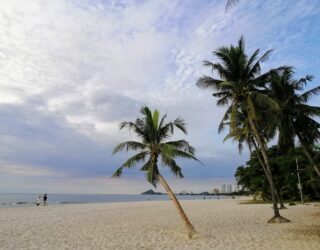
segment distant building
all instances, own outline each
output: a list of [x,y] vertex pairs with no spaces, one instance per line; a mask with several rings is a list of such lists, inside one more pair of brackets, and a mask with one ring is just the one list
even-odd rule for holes
[[231,184],[227,184],[227,193],[232,193],[232,185]]
[[218,193],[219,195],[219,189],[218,188],[214,188],[213,190],[213,194],[217,195]]
[[226,184],[222,184],[221,187],[221,193],[226,193]]

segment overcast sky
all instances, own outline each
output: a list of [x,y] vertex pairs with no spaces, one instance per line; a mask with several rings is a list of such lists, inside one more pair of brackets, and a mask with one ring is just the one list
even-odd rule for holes
[[[315,80],[309,87],[314,87],[320,80],[320,2],[316,0],[241,0],[239,4],[225,13],[226,0],[180,0],[137,1],[123,0],[106,1],[36,0],[0,0],[0,192],[99,193],[137,193],[153,187],[146,182],[142,173],[136,170],[126,170],[122,179],[111,179],[110,175],[130,154],[111,155],[112,149],[118,142],[133,138],[131,134],[119,131],[118,122],[134,120],[139,114],[139,110],[144,104],[158,109],[173,119],[179,116],[186,120],[189,132],[187,136],[178,133],[175,137],[187,139],[197,150],[197,156],[205,165],[180,161],[186,179],[178,180],[163,168],[164,174],[175,191],[206,191],[225,183],[234,183],[234,172],[237,166],[245,163],[248,158],[248,151],[238,154],[237,145],[230,142],[223,143],[224,134],[218,134],[217,128],[225,109],[216,107],[215,100],[210,93],[194,86],[198,78],[211,72],[202,66],[203,60],[216,61],[211,52],[220,46],[234,44],[244,35],[248,53],[259,47],[263,51],[274,48],[272,56],[262,69],[283,65],[294,65],[298,76],[309,74],[315,75]],[[312,100],[312,104],[319,104],[319,98]]]

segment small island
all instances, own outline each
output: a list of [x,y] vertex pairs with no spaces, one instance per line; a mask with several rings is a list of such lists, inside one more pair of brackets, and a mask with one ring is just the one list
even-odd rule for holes
[[140,194],[142,195],[162,195],[164,194],[160,192],[156,192],[151,189],[146,191],[142,193]]

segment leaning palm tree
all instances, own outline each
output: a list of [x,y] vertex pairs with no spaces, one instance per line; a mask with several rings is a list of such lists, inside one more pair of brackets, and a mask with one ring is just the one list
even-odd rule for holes
[[280,152],[287,153],[290,149],[294,148],[294,140],[297,135],[305,154],[318,176],[320,176],[320,166],[317,165],[314,159],[313,147],[320,138],[320,125],[318,121],[314,119],[320,117],[320,107],[316,106],[312,106],[307,103],[311,97],[320,94],[320,85],[301,94],[301,92],[306,84],[313,79],[313,76],[307,75],[307,76],[296,81],[293,77],[294,72],[289,66],[286,70],[278,72],[272,72],[270,83],[268,87],[268,95],[278,104],[279,108],[278,112],[275,113],[274,126],[279,131],[278,144]]
[[[238,123],[235,127],[231,127],[229,132],[224,139],[224,141],[231,139],[236,142],[238,142],[238,149],[240,154],[241,154],[243,147],[244,142],[248,147],[251,154],[255,153],[264,172],[267,177],[267,168],[265,165],[255,139],[250,128],[250,124],[246,118],[248,116],[239,112],[237,116],[238,116]],[[274,137],[275,131],[272,127],[264,126],[260,126],[258,131],[263,131],[264,137],[270,139]],[[275,183],[275,190],[276,198],[280,205],[279,209],[286,209],[283,202],[280,192],[280,188]],[[220,123],[218,132],[220,133],[224,128],[230,124],[228,120],[230,116],[226,116],[222,122]],[[267,124],[266,116],[262,116],[261,124]]]
[[[276,193],[270,162],[267,153],[267,144],[262,132],[259,128],[261,121],[261,116],[270,110],[275,110],[278,108],[276,103],[263,92],[263,90],[270,77],[270,71],[262,75],[260,64],[267,59],[271,51],[268,51],[259,58],[259,50],[255,51],[249,59],[245,51],[244,40],[242,36],[237,46],[223,47],[212,53],[220,59],[222,63],[213,63],[205,60],[204,65],[212,68],[212,70],[217,72],[221,79],[216,79],[210,76],[203,76],[198,80],[197,85],[204,88],[210,88],[217,92],[212,95],[218,98],[217,103],[218,106],[228,106],[227,110],[224,116],[223,120],[228,116],[230,121],[230,130],[232,131],[236,129],[239,123],[239,118],[238,113],[246,114],[246,119],[253,137],[257,141],[259,149],[262,155],[264,163],[266,167],[266,176],[268,180],[272,197],[274,216],[268,221],[269,223],[278,222],[288,222],[289,220],[281,216],[277,205]],[[283,68],[278,68],[273,71],[281,70]]]
[[162,165],[169,167],[175,176],[182,178],[183,176],[180,168],[174,158],[181,158],[197,160],[194,155],[195,150],[186,140],[167,141],[168,138],[173,135],[175,127],[186,134],[186,124],[182,119],[178,118],[171,122],[165,123],[166,115],[159,119],[159,113],[156,109],[152,113],[148,107],[144,107],[141,111],[143,117],[135,119],[135,122],[123,122],[119,125],[121,130],[127,128],[135,133],[142,141],[128,141],[118,144],[113,151],[114,154],[123,150],[129,150],[138,151],[138,153],[130,158],[119,168],[116,171],[113,175],[113,177],[120,177],[124,168],[131,168],[135,166],[139,163],[142,163],[140,170],[146,173],[147,181],[156,187],[157,183],[160,182],[173,202],[179,213],[187,229],[189,238],[192,238],[196,233],[196,231],[183,210],[175,195],[164,178],[160,173],[159,168],[159,159],[161,159]]

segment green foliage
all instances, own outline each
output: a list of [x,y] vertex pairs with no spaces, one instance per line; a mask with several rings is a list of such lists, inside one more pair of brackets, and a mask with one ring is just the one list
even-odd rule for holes
[[271,129],[278,130],[279,134],[278,141],[279,150],[284,154],[294,147],[295,136],[298,136],[300,142],[305,144],[306,146],[315,144],[320,137],[320,125],[314,118],[320,117],[320,107],[311,106],[307,103],[311,97],[315,96],[320,93],[320,86],[314,88],[303,93],[301,93],[308,82],[314,78],[308,75],[305,77],[298,80],[293,79],[294,73],[291,67],[286,67],[288,69],[276,72],[272,70],[270,77],[270,82],[267,86],[267,94],[279,107],[279,111],[268,114],[269,117],[273,117],[272,122],[267,123]]
[[268,59],[271,52],[270,50],[259,56],[259,49],[254,52],[250,57],[245,53],[245,45],[243,37],[241,37],[237,46],[222,47],[213,52],[220,62],[216,63],[205,61],[204,65],[217,72],[221,79],[217,79],[209,76],[202,76],[197,82],[197,86],[215,91],[213,96],[218,98],[217,103],[218,106],[228,106],[228,107],[219,126],[219,133],[228,125],[230,133],[226,138],[233,138],[239,142],[239,149],[241,150],[243,141],[250,144],[250,140],[254,135],[250,123],[250,121],[255,123],[259,130],[260,134],[265,135],[263,138],[267,140],[274,135],[274,131],[268,129],[268,127],[264,126],[267,118],[267,114],[279,111],[279,104],[273,100],[265,91],[272,72],[278,72],[287,69],[287,67],[280,67],[272,70],[265,73],[261,74],[261,63]]
[[[297,178],[296,161],[297,156],[300,172],[300,177],[303,188],[303,193],[306,198],[311,199],[320,199],[320,180],[309,163],[300,147],[290,151],[286,155],[280,154],[276,145],[267,150],[273,173],[273,177],[280,194],[286,200],[300,200],[300,194],[297,186],[298,180]],[[270,199],[270,193],[267,180],[263,172],[255,151],[253,151],[248,162],[247,161],[246,166],[239,166],[236,171],[235,175],[237,183],[242,189],[247,190],[252,194],[258,191],[263,192],[263,199]]]
[[257,164],[252,164],[251,167],[239,166],[236,171],[235,176],[237,183],[237,185],[241,186],[244,190],[248,190],[253,197],[255,199],[257,192],[261,192],[263,198],[264,194],[268,193],[269,188],[267,180],[264,175],[263,171],[261,167],[257,167]]
[[165,123],[166,115],[161,118],[159,123],[160,113],[156,110],[151,112],[147,106],[141,109],[142,118],[138,118],[133,122],[122,122],[120,125],[120,129],[128,129],[136,134],[141,141],[128,141],[118,144],[113,151],[114,154],[124,150],[127,151],[137,151],[138,153],[131,157],[116,170],[112,177],[120,177],[124,168],[131,168],[136,166],[137,164],[142,163],[140,170],[146,173],[146,179],[155,187],[158,180],[158,176],[160,173],[158,167],[159,166],[158,161],[160,158],[163,165],[169,167],[173,174],[181,179],[183,176],[181,168],[174,159],[179,158],[192,159],[198,161],[196,157],[194,156],[195,152],[194,148],[185,140],[167,141],[168,138],[173,135],[175,127],[186,134],[187,133],[186,124],[180,117],[171,122]]

